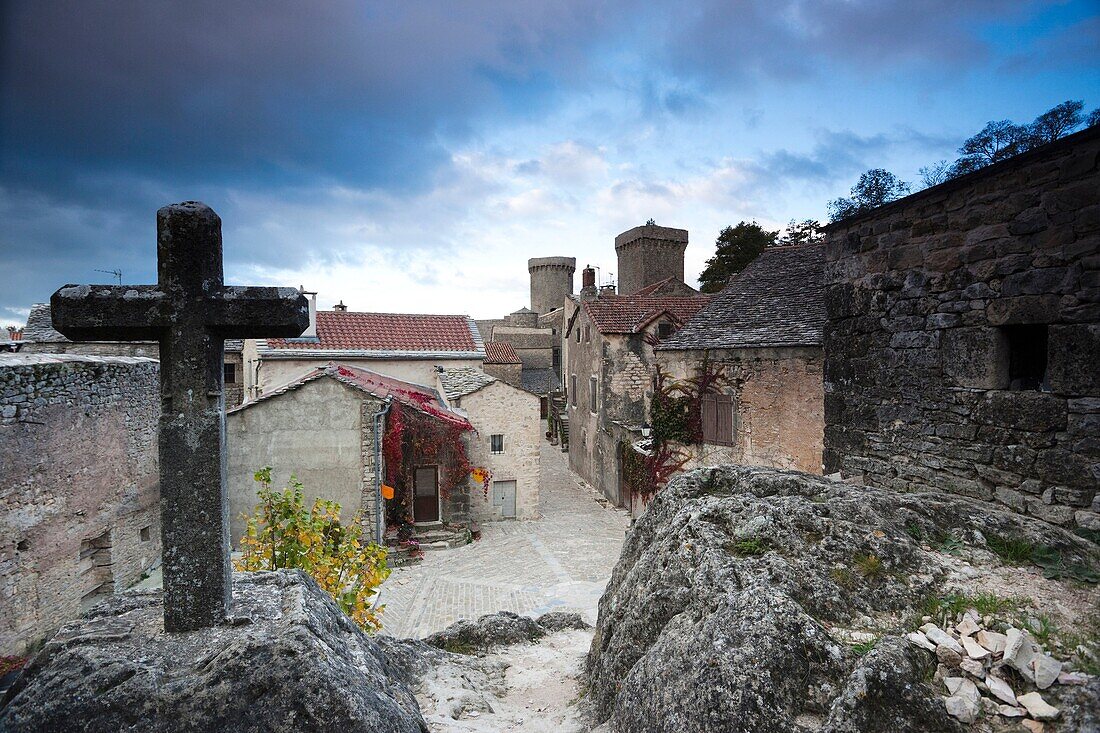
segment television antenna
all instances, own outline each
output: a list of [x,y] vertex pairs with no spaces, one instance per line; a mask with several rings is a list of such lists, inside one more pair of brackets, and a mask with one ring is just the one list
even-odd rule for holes
[[113,275],[117,278],[120,287],[122,283],[122,271],[119,269],[109,270],[99,269],[95,269],[94,271]]

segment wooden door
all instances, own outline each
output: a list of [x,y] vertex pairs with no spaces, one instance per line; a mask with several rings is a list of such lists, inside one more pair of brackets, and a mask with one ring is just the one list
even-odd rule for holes
[[440,521],[440,500],[438,474],[438,467],[434,466],[429,466],[415,469],[413,514],[415,523],[430,523]]

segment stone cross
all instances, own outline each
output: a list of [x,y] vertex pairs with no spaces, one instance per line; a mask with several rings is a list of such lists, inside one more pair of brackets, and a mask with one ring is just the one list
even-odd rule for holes
[[159,451],[164,593],[164,622],[166,631],[188,631],[224,623],[232,600],[225,446],[223,349],[225,338],[298,337],[309,324],[308,301],[294,288],[224,286],[223,281],[221,220],[213,210],[198,201],[165,206],[157,212],[158,284],[137,286],[67,285],[52,295],[51,306],[54,328],[73,340],[155,340],[159,342],[162,411],[159,426]]

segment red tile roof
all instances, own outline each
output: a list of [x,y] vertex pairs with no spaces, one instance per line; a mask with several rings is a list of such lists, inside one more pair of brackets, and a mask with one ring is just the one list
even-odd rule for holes
[[491,341],[485,343],[485,347],[486,357],[483,363],[490,364],[517,364],[521,362],[512,344],[500,341]]
[[468,317],[459,315],[403,314],[322,311],[317,313],[317,341],[293,339],[267,339],[266,343],[269,348],[303,350],[365,350],[388,351],[468,352],[480,350],[473,331],[476,327]]
[[710,301],[711,296],[705,295],[682,297],[660,297],[604,295],[594,299],[581,301],[583,306],[598,331],[605,334],[622,333],[629,334],[638,332],[662,314],[668,314],[673,320],[684,324]]
[[411,383],[364,369],[329,362],[325,367],[315,368],[288,383],[271,389],[258,398],[226,412],[231,413],[246,409],[258,403],[286,393],[317,379],[328,376],[380,399],[392,399],[420,412],[467,429],[474,429],[468,420],[448,408],[437,391],[429,387]]

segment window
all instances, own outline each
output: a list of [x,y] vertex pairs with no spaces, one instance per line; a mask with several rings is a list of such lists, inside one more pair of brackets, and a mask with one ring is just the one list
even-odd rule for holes
[[223,366],[224,382],[228,384],[234,384],[236,380],[235,379],[236,372],[235,367],[237,365],[230,363],[225,363]]
[[570,397],[571,405],[575,408],[577,405],[577,384],[578,382],[576,374],[571,375],[570,390]]
[[1007,345],[1009,390],[1047,390],[1048,330],[1046,325],[1029,325],[1006,326],[1002,329]]
[[585,325],[584,330],[585,342],[591,342],[591,328],[589,325]]
[[561,353],[560,348],[554,347],[552,350],[552,367],[555,371],[561,368]]
[[150,541],[151,537],[151,526],[145,526],[140,531],[140,540],[144,542]]
[[504,453],[504,434],[492,434],[490,437],[490,452],[493,454],[500,454]]
[[701,397],[701,417],[703,436],[703,442],[708,444],[734,446],[734,405],[732,396],[724,394],[706,394]]
[[589,409],[593,413],[597,413],[597,392],[598,382],[597,377],[593,376],[590,379]]
[[662,322],[658,324],[657,334],[659,339],[664,340],[671,336],[675,333],[675,325],[669,322]]
[[579,327],[576,330],[576,342],[579,343],[581,342],[581,331]]

